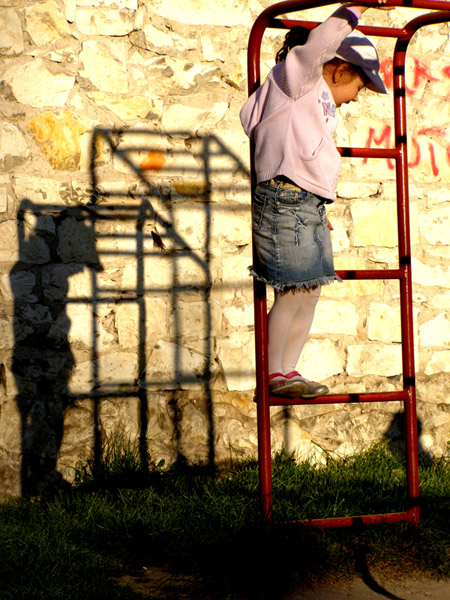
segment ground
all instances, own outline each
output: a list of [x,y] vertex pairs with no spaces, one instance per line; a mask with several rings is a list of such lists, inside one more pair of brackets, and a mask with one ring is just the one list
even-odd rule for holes
[[[283,600],[436,600],[450,600],[450,580],[436,580],[416,578],[395,579],[386,577],[382,572],[374,575],[367,574],[363,577],[357,577],[350,580],[337,583],[322,585],[308,591],[300,590],[291,592],[285,596]],[[163,567],[148,567],[143,570],[142,574],[135,576],[128,575],[121,578],[121,583],[128,586],[141,595],[143,599],[162,600],[197,600],[207,600],[194,591],[195,584],[189,577],[177,575],[169,568]]]

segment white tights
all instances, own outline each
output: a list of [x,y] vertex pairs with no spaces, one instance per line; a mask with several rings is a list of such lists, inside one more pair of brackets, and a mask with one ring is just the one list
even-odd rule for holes
[[285,375],[296,369],[296,365],[304,346],[313,321],[316,305],[319,299],[321,287],[317,286],[314,290],[302,288],[283,293],[275,292],[275,301],[268,315],[268,334],[269,346],[268,350],[269,374],[279,372]]

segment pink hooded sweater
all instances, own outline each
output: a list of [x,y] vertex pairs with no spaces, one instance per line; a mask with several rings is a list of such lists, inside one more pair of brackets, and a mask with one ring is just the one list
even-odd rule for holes
[[305,45],[295,47],[289,52],[285,61],[278,64],[272,69],[264,83],[245,103],[239,115],[246,134],[255,141],[255,166],[258,183],[283,175],[302,188],[325,198],[331,203],[335,198],[335,189],[341,165],[341,160],[332,136],[337,124],[336,107],[331,92],[322,75],[323,64],[334,58],[341,43],[357,25],[358,18],[354,11],[343,6],[337,9],[330,17],[311,32]]

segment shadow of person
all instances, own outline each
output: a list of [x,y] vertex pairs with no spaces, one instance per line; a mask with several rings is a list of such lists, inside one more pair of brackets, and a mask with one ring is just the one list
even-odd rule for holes
[[68,337],[71,324],[67,312],[69,277],[88,268],[100,269],[96,250],[94,229],[84,210],[77,208],[68,208],[62,211],[50,206],[37,206],[25,198],[20,205],[17,216],[19,251],[19,259],[10,272],[10,283],[14,298],[14,346],[12,368],[17,388],[16,399],[21,418],[21,491],[23,496],[31,496],[60,487],[64,482],[56,467],[58,454],[62,439],[65,409],[71,401],[68,384],[75,363]]
[[[391,450],[396,458],[399,459],[405,460],[406,455],[405,442],[405,420],[403,411],[394,414],[385,432],[384,437],[388,443]],[[421,436],[423,427],[421,419],[417,419],[418,454],[419,453],[420,462],[425,465],[430,465],[433,461],[433,455],[421,444]]]

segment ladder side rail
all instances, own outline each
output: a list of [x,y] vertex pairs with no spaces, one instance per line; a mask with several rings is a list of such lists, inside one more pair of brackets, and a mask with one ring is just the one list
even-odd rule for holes
[[[256,391],[255,396],[257,412],[257,428],[258,450],[260,505],[262,522],[267,526],[271,526],[273,501],[272,494],[272,467],[270,411],[268,375],[268,345],[267,322],[267,291],[264,283],[253,277],[254,316],[255,338],[255,359]],[[260,53],[262,38],[267,25],[261,19],[256,21],[252,29],[249,41],[247,61],[248,73],[248,89],[249,97],[260,85]],[[250,142],[251,194],[252,205],[256,182],[256,176],[254,166],[254,141]],[[253,265],[258,260],[254,244],[252,244],[252,253]]]

